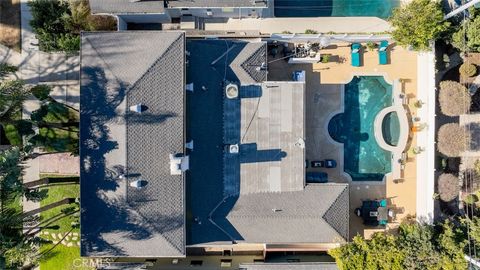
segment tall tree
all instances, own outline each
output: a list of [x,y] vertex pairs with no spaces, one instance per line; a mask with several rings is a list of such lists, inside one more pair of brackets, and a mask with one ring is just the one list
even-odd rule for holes
[[18,69],[18,68],[14,66],[7,63],[2,62],[1,64],[0,62],[0,78],[2,78],[9,74],[16,72]]
[[20,112],[22,107],[23,102],[27,99],[30,94],[29,90],[24,86],[24,82],[20,80],[8,80],[0,82],[0,122],[7,122],[12,120],[14,115]]
[[389,19],[394,29],[392,35],[398,44],[405,46],[412,46],[413,49],[422,51],[429,49],[429,42],[437,39],[445,32],[449,29],[450,23],[442,20],[444,15],[440,4],[438,1],[428,0],[414,0],[393,10],[393,14]]
[[9,203],[17,197],[22,195],[23,191],[23,186],[21,178],[22,169],[19,165],[22,159],[22,153],[18,147],[13,147],[13,148],[6,150],[0,152],[0,209],[4,209],[5,205]]
[[400,225],[397,234],[385,233],[376,233],[368,241],[357,235],[351,243],[346,244],[329,252],[335,259],[340,269],[345,270],[398,270],[402,269],[421,270],[458,270],[467,269],[467,264],[463,256],[463,250],[465,246],[465,242],[461,232],[453,227],[451,223],[445,223],[436,228],[430,225],[415,223],[417,222],[405,222]]
[[473,18],[469,20],[465,20],[458,29],[458,31],[453,34],[452,40],[452,44],[457,48],[462,51],[473,52],[480,52],[480,15],[476,14]]

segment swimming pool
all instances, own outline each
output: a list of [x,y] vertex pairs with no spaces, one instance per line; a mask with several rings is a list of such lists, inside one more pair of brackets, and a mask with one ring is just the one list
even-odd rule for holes
[[345,85],[344,100],[345,107],[344,112],[336,115],[331,119],[328,125],[328,131],[331,137],[336,141],[344,144],[344,171],[350,175],[353,181],[379,181],[383,180],[385,174],[391,172],[391,153],[381,148],[376,141],[374,134],[374,121],[377,114],[383,109],[392,105],[392,85],[388,84],[382,76],[356,76],[352,81]]
[[383,18],[387,18],[391,15],[392,9],[400,5],[400,0],[274,0],[274,13],[276,17],[327,17],[332,16],[341,17],[364,16],[370,16]]

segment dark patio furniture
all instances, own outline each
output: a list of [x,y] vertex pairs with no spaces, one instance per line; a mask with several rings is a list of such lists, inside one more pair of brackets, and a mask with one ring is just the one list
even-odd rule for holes
[[388,215],[389,211],[386,205],[386,200],[380,200],[382,201],[374,200],[368,200],[362,202],[362,207],[355,209],[355,214],[362,217],[364,224],[371,226],[386,225],[388,221]]

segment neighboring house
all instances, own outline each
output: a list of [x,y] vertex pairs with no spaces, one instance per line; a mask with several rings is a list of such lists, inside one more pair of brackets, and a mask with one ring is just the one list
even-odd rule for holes
[[[189,247],[215,251],[291,251],[324,251],[349,241],[349,188],[347,184],[309,184],[305,182],[305,83],[301,81],[268,81],[266,43],[235,40],[188,40],[183,32],[138,32],[86,33],[82,34],[81,65],[81,209],[82,256],[105,257],[185,257]],[[139,181],[147,182],[140,188]]]
[[268,0],[198,0],[194,1],[188,0],[172,0],[168,1],[160,0],[138,0],[134,1],[128,0],[90,0],[91,9],[93,14],[112,14],[119,18],[119,30],[130,29],[129,24],[159,24],[178,23],[182,22],[193,23],[198,22],[198,18],[255,18],[263,16],[263,11],[267,9]]

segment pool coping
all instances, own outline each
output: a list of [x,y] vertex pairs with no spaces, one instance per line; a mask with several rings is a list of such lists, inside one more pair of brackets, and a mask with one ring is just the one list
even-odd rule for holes
[[[407,146],[409,134],[409,123],[406,110],[404,109],[400,83],[398,79],[393,82],[392,89],[392,105],[381,110],[376,116],[374,122],[374,136],[379,146],[386,151],[390,151],[392,155],[391,170],[391,176],[395,179],[401,179],[401,164],[402,154]],[[382,124],[386,115],[392,112],[396,112],[400,126],[399,139],[396,146],[389,145],[385,140],[383,136]]]
[[[347,80],[338,82],[342,85],[341,98],[341,107],[340,109],[330,113],[324,126],[328,140],[332,143],[340,146],[343,150],[340,154],[343,161],[344,157],[345,151],[343,144],[332,139],[328,131],[328,125],[330,121],[336,114],[344,112],[345,108],[344,98],[345,92],[345,85],[352,81],[357,76],[383,76],[384,80],[392,86],[392,97],[398,96],[399,98],[401,93],[396,93],[400,90],[401,92],[401,87],[398,87],[400,82],[398,79],[394,80],[390,78],[386,72],[351,72]],[[391,171],[385,174],[381,181],[373,181],[369,180],[361,181],[353,181],[352,177],[346,171],[345,173],[344,163],[342,163],[342,173],[349,183],[355,184],[384,185],[388,177],[393,176],[394,178],[397,176],[401,176],[401,165],[398,161],[401,157],[403,151],[406,145],[406,142],[401,151],[396,150],[394,151],[381,147],[380,142],[377,138],[375,125],[374,127],[374,131],[377,143],[383,150],[390,151],[391,155]],[[377,114],[376,118],[384,110],[395,106],[390,106],[385,108]],[[406,118],[406,112],[402,103],[399,104],[401,105]],[[408,139],[408,117],[407,119],[407,141]],[[401,123],[400,130],[404,130]],[[394,102],[399,99],[392,98]],[[383,141],[383,134],[381,134]],[[401,98],[400,102],[402,102]]]

